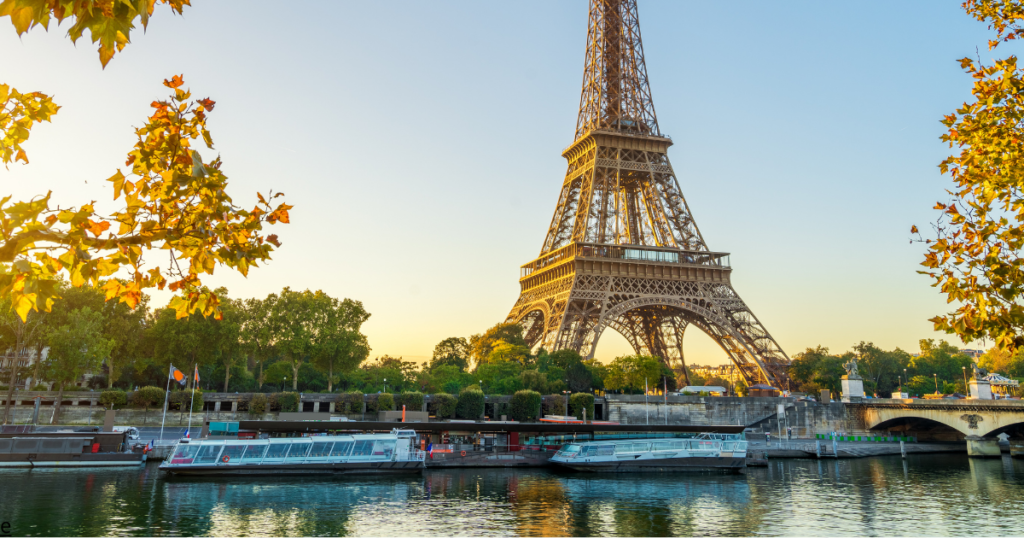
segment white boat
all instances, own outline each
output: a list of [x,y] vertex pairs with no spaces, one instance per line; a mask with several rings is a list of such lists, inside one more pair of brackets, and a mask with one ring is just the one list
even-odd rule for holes
[[341,435],[262,439],[196,440],[182,439],[171,455],[160,466],[161,471],[177,475],[329,474],[334,473],[354,474],[419,472],[423,469],[425,453],[414,446],[415,432],[407,430],[394,430],[390,433]]
[[565,445],[549,460],[555,465],[577,471],[600,472],[666,472],[689,471],[738,471],[746,467],[746,456],[747,442],[742,434],[725,434],[703,433],[691,438],[662,438],[602,440],[570,443]]

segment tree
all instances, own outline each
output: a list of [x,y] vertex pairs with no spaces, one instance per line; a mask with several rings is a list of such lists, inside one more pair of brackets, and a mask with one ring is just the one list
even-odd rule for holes
[[592,387],[593,377],[590,371],[582,361],[577,361],[570,364],[565,371],[565,380],[569,390],[576,392],[581,392],[589,390]]
[[505,340],[497,340],[494,344],[490,353],[486,359],[486,364],[510,363],[516,363],[524,367],[529,366],[533,363],[533,359],[527,346],[504,341]]
[[50,349],[47,358],[48,376],[58,384],[58,395],[53,421],[59,417],[63,395],[66,384],[77,380],[82,374],[98,367],[109,355],[114,345],[113,341],[102,337],[103,318],[101,314],[87,307],[72,312],[68,319],[68,323],[51,329],[47,336]]
[[910,354],[898,348],[891,352],[883,351],[872,343],[866,343],[862,341],[853,348],[858,358],[859,372],[865,379],[865,389],[871,384],[875,385],[869,392],[889,393],[895,391],[900,384],[899,379],[903,369],[908,367],[912,359]]
[[965,370],[971,368],[973,363],[972,359],[957,348],[945,341],[940,341],[937,345],[933,339],[920,340],[920,355],[912,358],[910,363],[911,375],[922,375],[928,377],[936,376],[940,382],[944,381],[955,382],[962,379]]
[[[156,5],[156,0],[121,0],[114,2],[99,0],[4,0],[0,5],[0,17],[9,16],[19,36],[38,24],[48,30],[51,18],[56,19],[58,25],[67,18],[74,18],[74,22],[68,31],[68,36],[74,44],[88,29],[93,43],[99,42],[99,55],[101,64],[105,67],[115,53],[121,51],[129,42],[130,31],[135,28],[135,21],[139,21],[145,30]],[[175,13],[182,14],[185,5],[190,5],[190,0],[159,0],[159,4],[167,4]]]
[[788,371],[791,379],[799,384],[799,390],[803,392],[816,393],[823,389],[828,389],[834,394],[839,394],[841,376],[845,374],[844,363],[853,358],[852,354],[842,357],[830,354],[828,348],[819,346],[815,348],[808,348],[803,352],[796,355],[791,362]]
[[644,390],[645,386],[656,389],[663,376],[661,361],[656,357],[641,355],[630,355],[615,358],[608,366],[608,375],[604,381],[605,387],[611,390]]
[[476,366],[485,362],[499,341],[516,346],[526,346],[522,327],[518,324],[509,322],[497,324],[489,329],[485,333],[471,336],[469,341],[470,357]]
[[[957,309],[931,319],[936,329],[958,335],[965,343],[990,337],[999,347],[1013,349],[1024,346],[1024,259],[1020,255],[1024,242],[1024,124],[1019,120],[1024,114],[1024,71],[1017,66],[1017,56],[1011,55],[990,65],[967,58],[960,59],[961,68],[974,79],[972,91],[973,99],[941,120],[948,130],[940,139],[959,152],[944,159],[939,166],[941,172],[950,176],[954,185],[948,192],[950,200],[934,205],[940,213],[934,226],[935,236],[923,240],[929,247],[922,264],[933,283]],[[995,31],[994,39],[988,41],[989,50],[994,50],[1002,43],[1024,37],[1021,2],[1017,0],[965,0],[962,5],[968,14]],[[919,234],[915,225],[910,233]]]
[[152,346],[152,362],[158,369],[166,374],[172,364],[177,363],[178,368],[190,376],[194,368],[213,362],[217,358],[213,351],[215,340],[212,327],[208,319],[201,316],[195,316],[179,319],[173,309],[164,308],[153,312],[148,338]]
[[1024,377],[1024,348],[1018,348],[1013,354],[1008,350],[993,347],[980,357],[978,362],[979,366],[986,369],[991,372],[995,372],[1011,378]]
[[435,367],[451,365],[457,367],[461,370],[466,370],[469,364],[470,346],[467,340],[461,337],[450,337],[443,340],[435,346],[433,354],[429,366],[432,371]]
[[324,295],[322,291],[312,292],[308,290],[296,292],[287,287],[272,301],[273,306],[269,314],[272,334],[276,349],[292,368],[292,390],[297,392],[299,371],[303,363],[312,355],[315,333],[317,329],[317,315],[322,314],[316,307],[324,305],[321,300]]
[[[106,216],[97,214],[92,203],[70,208],[50,208],[51,192],[26,202],[10,203],[10,196],[0,200],[3,240],[0,244],[0,295],[10,298],[13,308],[24,321],[29,311],[49,311],[57,294],[58,276],[66,272],[73,287],[88,285],[104,289],[106,300],[118,299],[133,308],[141,301],[143,289],[154,287],[180,293],[169,304],[180,318],[196,311],[219,317],[219,298],[202,284],[200,275],[211,274],[219,264],[247,275],[250,268],[268,260],[275,246],[281,246],[276,235],[262,236],[263,224],[288,223],[290,206],[282,203],[275,207],[268,202],[282,194],[257,195],[258,203],[250,212],[235,205],[228,193],[227,177],[222,171],[220,157],[206,163],[192,146],[200,140],[210,149],[214,147],[206,122],[216,103],[208,98],[193,100],[180,75],[163,82],[173,92],[167,100],[153,102],[154,113],[136,133],[137,141],[125,164],[132,168],[127,176],[119,169],[107,180],[112,184],[114,201],[123,199],[125,208]],[[163,267],[144,257],[145,252],[168,250],[171,261]],[[30,114],[24,109],[10,113],[7,130]],[[9,14],[12,5],[36,0],[3,0]],[[24,126],[12,128],[21,139],[28,138]],[[126,275],[124,279],[109,278],[116,273]]]
[[[0,297],[0,349],[5,348],[15,354],[9,374],[3,424],[7,424],[8,420],[11,415],[10,411],[14,399],[13,395],[18,380],[22,357],[27,355],[26,348],[33,346],[38,342],[45,341],[45,333],[44,314],[36,312],[24,319],[16,315],[10,307],[10,301]],[[38,365],[41,356],[37,354],[35,360]]]
[[[0,84],[0,132],[3,136],[0,145],[0,160],[9,168],[9,164],[20,160],[25,164],[29,163],[26,152],[20,145],[28,140],[33,124],[48,121],[61,108],[52,102],[52,98],[40,92],[22,93],[6,84]],[[0,5],[0,16],[2,16],[6,2]]]
[[240,301],[238,306],[243,314],[239,337],[243,348],[256,360],[258,368],[256,379],[257,387],[262,389],[264,378],[263,370],[266,362],[274,356],[275,352],[273,344],[274,338],[269,313],[274,309],[274,303],[277,299],[276,294],[271,294],[264,300],[251,298]]
[[324,294],[315,298],[318,305],[315,315],[317,319],[316,333],[313,352],[313,365],[319,370],[327,374],[328,384],[327,390],[333,392],[334,372],[349,372],[357,368],[368,356],[370,349],[366,336],[360,332],[361,325],[370,318],[370,314],[365,311],[361,302],[348,299],[339,301]]

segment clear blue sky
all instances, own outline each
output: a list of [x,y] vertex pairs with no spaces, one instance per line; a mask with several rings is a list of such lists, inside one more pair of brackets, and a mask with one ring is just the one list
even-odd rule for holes
[[[234,297],[262,296],[287,286],[361,300],[374,317],[364,326],[375,354],[425,358],[442,338],[479,333],[505,317],[518,295],[518,266],[537,257],[566,168],[559,151],[572,141],[581,84],[587,9],[586,0],[498,2],[298,2],[195,0],[180,18],[161,6],[148,27],[103,70],[87,37],[73,47],[62,28],[36,29],[19,39],[6,20],[0,25],[1,83],[52,94],[63,107],[52,123],[35,128],[26,148],[33,163],[1,172],[5,191],[23,199],[50,189],[64,206],[92,199],[112,209],[106,179],[123,163],[152,100],[166,95],[160,80],[181,73],[196,96],[217,100],[210,126],[236,201],[248,206],[257,190],[283,190],[292,206],[292,224],[275,230],[284,242],[273,263],[244,278],[222,270],[208,283],[227,286]],[[701,231],[712,250],[732,252],[734,286],[790,356],[817,344],[841,351],[862,340],[915,351],[918,339],[938,337],[927,320],[947,307],[927,278],[916,274],[923,248],[908,243],[911,224],[924,228],[935,216],[931,208],[949,182],[936,168],[948,151],[939,141],[941,117],[969,98],[970,81],[955,60],[985,48],[988,31],[959,10],[959,0],[887,2],[713,2],[640,0],[640,18],[658,123],[676,142],[669,154]],[[685,343],[688,362],[721,363],[726,356],[695,329]],[[598,347],[598,357],[605,360],[629,351],[624,340],[609,330]]]

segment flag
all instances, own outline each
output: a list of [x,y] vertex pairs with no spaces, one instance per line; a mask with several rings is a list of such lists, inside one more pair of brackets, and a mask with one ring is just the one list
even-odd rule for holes
[[177,382],[183,386],[187,384],[187,379],[181,371],[171,365],[169,375],[169,379]]
[[190,429],[186,429],[186,431],[184,435],[185,438],[189,438],[190,437],[189,430]]
[[195,367],[194,380],[197,385],[200,380],[200,378],[198,373],[198,369],[197,364]]

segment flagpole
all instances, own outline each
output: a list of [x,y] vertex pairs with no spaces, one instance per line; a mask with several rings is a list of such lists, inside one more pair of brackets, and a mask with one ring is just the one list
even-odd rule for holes
[[160,440],[163,441],[164,427],[169,397],[169,385],[172,375],[173,369],[173,365],[170,365],[169,373],[167,382],[167,386],[165,392],[165,401],[163,407],[163,414],[160,433]]
[[195,378],[197,373],[197,367],[198,366],[194,365],[194,372],[192,388],[192,395],[190,405],[190,411],[188,425],[186,432],[190,435],[190,430],[192,414],[194,402],[194,393],[196,389],[196,382]]

